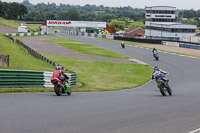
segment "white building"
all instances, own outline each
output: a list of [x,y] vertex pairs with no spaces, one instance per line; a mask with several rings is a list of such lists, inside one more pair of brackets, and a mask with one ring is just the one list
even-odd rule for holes
[[146,11],[145,18],[146,18],[145,25],[146,25],[145,34],[146,38],[160,38],[169,39],[178,40],[186,38],[190,38],[190,37],[195,35],[195,32],[197,27],[196,25],[184,24],[180,23],[178,20],[178,14],[176,13],[176,9],[175,7],[167,6],[154,6],[152,7],[145,7]]

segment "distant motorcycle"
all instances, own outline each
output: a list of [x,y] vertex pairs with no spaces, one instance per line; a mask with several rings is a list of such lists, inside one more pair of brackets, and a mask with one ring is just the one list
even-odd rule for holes
[[67,80],[66,85],[66,86],[63,85],[63,81],[62,81],[56,77],[52,77],[51,80],[51,82],[54,86],[54,90],[57,96],[61,96],[62,94],[67,93],[69,95],[71,95],[71,88],[70,88]]
[[158,52],[156,50],[153,54],[154,58],[158,61],[159,59]]
[[121,42],[121,47],[124,48],[125,48],[125,43],[123,42]]
[[161,94],[164,96],[166,96],[167,92],[166,94],[167,91],[169,95],[172,95],[172,91],[168,83],[169,81],[167,83],[162,80],[158,79],[157,81],[156,79],[157,86],[160,90]]

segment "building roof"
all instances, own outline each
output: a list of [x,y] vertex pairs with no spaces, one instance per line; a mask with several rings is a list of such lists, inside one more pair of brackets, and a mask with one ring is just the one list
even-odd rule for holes
[[198,33],[194,36],[200,36],[200,33]]
[[145,30],[139,27],[134,27],[130,29],[125,31],[127,33],[129,33],[135,31],[139,29],[145,31]]

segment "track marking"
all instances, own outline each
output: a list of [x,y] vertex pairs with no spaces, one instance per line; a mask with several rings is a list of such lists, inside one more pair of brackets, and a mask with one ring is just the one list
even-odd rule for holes
[[200,133],[200,128],[189,132],[187,133]]

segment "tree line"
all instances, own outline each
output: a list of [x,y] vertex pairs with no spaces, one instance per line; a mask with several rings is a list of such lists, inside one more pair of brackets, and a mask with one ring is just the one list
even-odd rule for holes
[[194,11],[196,10],[191,9],[189,10],[185,10],[179,11],[179,16],[183,19],[181,19],[183,23],[190,24],[194,24],[198,26],[199,28],[200,26],[200,10]]
[[24,17],[25,20],[44,21],[47,19],[67,20],[89,21],[100,21],[109,22],[113,19],[117,19],[118,20],[127,22],[131,20],[138,21],[144,21],[144,17],[145,13],[144,14],[144,9],[139,9],[135,8],[135,9],[129,6],[127,7],[105,7],[102,5],[98,6],[94,5],[90,5],[88,4],[84,6],[77,5],[61,4],[57,6],[55,3],[50,4],[40,3],[36,5],[28,5],[27,7],[29,11]]
[[[29,21],[38,21],[43,22],[47,20],[63,20],[86,21],[102,21],[107,22],[112,26],[117,24],[115,23],[119,23],[121,26],[117,26],[115,27],[119,29],[117,30],[122,30],[126,28],[130,28],[134,26],[138,26],[144,29],[145,28],[144,24],[145,20],[145,9],[143,9],[133,8],[129,6],[125,7],[109,7],[101,5],[99,6],[94,5],[90,5],[88,4],[83,6],[77,5],[64,4],[56,5],[55,3],[47,4],[43,3],[39,3],[36,5],[29,4],[24,6],[24,5],[15,2],[11,3],[1,2],[1,0],[0,1],[0,17],[2,17],[8,19],[20,20]],[[183,17],[181,19],[183,23],[194,24],[200,26],[200,10],[194,11],[196,10],[190,9],[192,10],[178,10],[179,14],[179,17]],[[112,23],[113,25],[110,24]]]
[[6,19],[8,19],[21,20],[25,13],[26,15],[28,12],[27,8],[23,5],[15,2],[11,3],[3,2],[1,2],[1,0],[0,1],[0,17],[2,17]]

